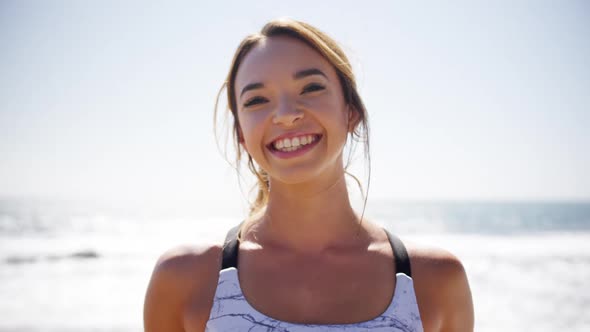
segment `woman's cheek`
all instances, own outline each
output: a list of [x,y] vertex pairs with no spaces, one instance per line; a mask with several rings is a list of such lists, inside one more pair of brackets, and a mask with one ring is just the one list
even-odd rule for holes
[[309,103],[308,107],[322,120],[326,126],[334,128],[334,127],[347,127],[347,114],[346,109],[343,104],[332,98],[317,98]]
[[247,152],[252,154],[255,147],[261,145],[264,132],[260,121],[257,121],[256,117],[257,115],[249,114],[240,117],[240,125],[242,130],[243,140],[243,145]]

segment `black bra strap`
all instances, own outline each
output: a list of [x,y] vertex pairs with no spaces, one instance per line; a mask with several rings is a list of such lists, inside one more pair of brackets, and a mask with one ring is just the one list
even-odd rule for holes
[[[223,246],[222,261],[222,270],[231,267],[237,268],[238,262],[238,253],[239,245],[238,236],[242,223],[234,227],[228,232]],[[396,273],[403,273],[410,277],[411,277],[411,269],[410,260],[406,249],[403,243],[399,238],[388,231],[389,230],[384,229],[387,235],[393,251]]]
[[223,247],[222,260],[222,269],[227,269],[225,268],[233,267],[237,268],[238,260],[238,249],[239,245],[238,240],[238,234],[240,230],[242,223],[241,223],[228,231]]
[[396,271],[396,273],[403,273],[407,275],[407,276],[411,278],[411,268],[409,256],[405,247],[402,241],[396,236],[391,233],[386,229],[384,229],[388,237],[391,246],[393,251]]

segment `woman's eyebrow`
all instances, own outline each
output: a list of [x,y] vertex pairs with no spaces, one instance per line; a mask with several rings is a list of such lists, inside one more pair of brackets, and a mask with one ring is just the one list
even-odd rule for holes
[[242,90],[240,96],[240,97],[246,92],[250,90],[259,89],[264,87],[264,84],[262,83],[253,83],[246,85]]
[[319,75],[323,76],[327,79],[329,80],[326,74],[324,73],[320,70],[316,68],[309,68],[311,69],[307,69],[296,72],[293,76],[294,79],[300,79],[304,78],[308,76],[315,75]]
[[[329,80],[326,74],[320,70],[316,68],[309,68],[311,69],[306,69],[296,72],[293,76],[294,79],[301,79],[309,76],[316,75],[320,75],[324,77]],[[240,97],[246,92],[251,90],[263,88],[265,84],[261,83],[250,83],[243,88],[240,94]]]

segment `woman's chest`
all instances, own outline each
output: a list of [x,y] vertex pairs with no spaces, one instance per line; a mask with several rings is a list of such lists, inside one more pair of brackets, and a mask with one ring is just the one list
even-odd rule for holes
[[312,259],[278,260],[273,263],[270,259],[263,262],[253,260],[243,259],[239,271],[239,283],[246,301],[258,311],[278,320],[297,323],[338,324],[345,324],[371,320],[385,311],[391,302],[395,287],[395,273],[391,261],[384,262],[366,257],[364,259],[332,262]]

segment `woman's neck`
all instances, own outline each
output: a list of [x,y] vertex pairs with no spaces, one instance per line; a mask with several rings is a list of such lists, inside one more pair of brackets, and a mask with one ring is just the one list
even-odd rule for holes
[[259,239],[268,239],[274,243],[280,242],[283,247],[302,252],[320,252],[354,238],[359,232],[359,219],[351,207],[343,172],[330,179],[324,179],[318,182],[301,185],[288,185],[271,181],[271,190],[265,214],[257,225],[256,230]]

